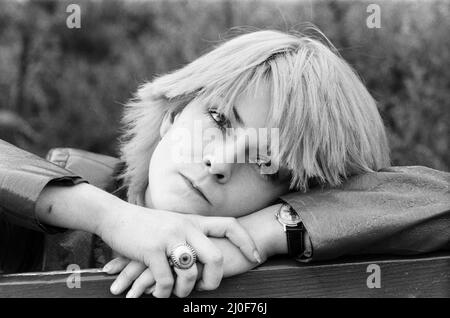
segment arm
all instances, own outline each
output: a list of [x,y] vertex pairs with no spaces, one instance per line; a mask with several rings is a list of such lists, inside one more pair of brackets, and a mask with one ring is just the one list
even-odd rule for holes
[[450,191],[450,174],[424,167],[390,167],[380,171],[352,177],[339,188],[333,189],[316,190],[306,193],[292,193],[282,198],[300,214],[312,245],[311,254],[300,257],[299,261],[323,260],[336,258],[342,255],[376,253],[404,255],[423,253],[450,248]]
[[69,171],[5,142],[0,139],[0,210],[7,218],[12,223],[34,230],[40,231],[53,232],[60,230],[55,228],[47,227],[40,223],[35,213],[35,208],[37,200],[44,188],[50,183],[65,185],[75,185],[85,182],[82,178]]
[[[186,216],[167,211],[152,210],[132,205],[98,188],[88,184],[76,184],[80,178],[61,168],[2,141],[0,141],[0,207],[6,211],[11,218],[18,218],[21,224],[37,230],[48,229],[41,222],[54,227],[75,229],[97,234],[113,249],[126,256],[149,266],[155,274],[156,286],[153,294],[157,297],[165,297],[170,295],[174,281],[167,259],[167,253],[177,244],[189,241],[198,253],[199,258],[205,265],[202,282],[205,289],[214,289],[222,277],[221,251],[206,237],[205,233],[227,238],[240,247],[241,251],[251,259],[255,259],[255,246],[250,237],[240,225],[231,218],[216,218],[212,225],[209,219],[192,216]],[[77,185],[70,187],[63,187],[53,184],[54,180],[65,181]]]
[[69,171],[18,148],[0,139],[0,271],[7,273],[41,270],[42,266],[42,257],[45,249],[44,232],[52,233],[65,231],[62,229],[44,225],[38,219],[35,212],[35,207],[38,196],[48,184],[73,185],[84,183],[83,179]]
[[[288,203],[301,215],[306,230],[305,241],[305,253],[298,258],[299,261],[325,260],[351,254],[416,254],[450,248],[450,174],[424,167],[392,167],[380,171],[350,178],[338,189],[315,190],[307,193],[291,193],[281,198]],[[286,235],[274,216],[280,205],[277,204],[240,218],[240,222],[253,238],[264,261],[270,256],[287,253]],[[225,239],[213,239],[214,243],[221,249],[224,256],[224,277],[230,277],[247,271],[258,265],[250,262],[243,257],[237,248]]]
[[[306,230],[305,241],[305,253],[298,258],[299,261],[325,260],[351,254],[416,254],[450,248],[450,174],[424,167],[392,167],[380,171],[350,178],[338,189],[315,190],[307,193],[291,193],[281,198],[289,204],[301,215]],[[286,235],[274,216],[280,205],[274,205],[241,218],[240,222],[253,238],[264,261],[270,256],[287,253]],[[213,239],[214,243],[221,249],[224,256],[224,277],[230,277],[247,271],[258,265],[250,262],[243,257],[237,248],[225,239]]]
[[48,224],[60,227],[68,227],[94,233],[101,237],[113,250],[130,259],[149,268],[153,274],[153,280],[156,287],[152,292],[155,297],[168,297],[173,289],[180,284],[178,279],[175,283],[166,257],[174,247],[185,242],[189,242],[197,253],[199,260],[204,266],[200,284],[207,290],[216,288],[220,282],[223,274],[222,263],[222,253],[205,234],[218,237],[224,237],[237,246],[237,250],[251,260],[255,261],[255,254],[256,248],[249,234],[233,218],[205,217],[144,208],[130,204],[100,189],[88,184],[81,184],[71,188],[51,187],[46,187],[39,197],[36,208],[38,218]]
[[[450,211],[449,181],[450,174],[422,167],[404,168],[392,168],[351,178],[338,189],[317,190],[306,193],[291,193],[281,198],[292,206],[301,216],[306,229],[305,242],[305,253],[298,260],[305,261],[331,259],[344,255],[360,253],[393,253],[397,254],[420,253],[449,247]],[[281,205],[277,204],[238,219],[240,223],[252,237],[264,261],[270,256],[288,253],[285,233],[274,215]],[[247,271],[258,265],[247,260],[238,249],[226,239],[212,238],[213,243],[220,249],[224,258],[224,277],[233,276]],[[129,295],[138,296],[153,284],[151,275],[132,284],[135,278],[145,271],[145,266],[139,266],[131,278],[126,275],[118,275],[116,295],[132,285]],[[120,272],[130,262],[112,260],[109,274]],[[199,264],[199,274],[203,272]]]

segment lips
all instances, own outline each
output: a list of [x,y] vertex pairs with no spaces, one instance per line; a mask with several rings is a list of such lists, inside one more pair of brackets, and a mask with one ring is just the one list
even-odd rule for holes
[[205,195],[200,188],[193,183],[189,178],[180,173],[180,174],[187,185],[190,188],[198,195],[202,197],[204,200],[210,204],[211,204],[207,197]]

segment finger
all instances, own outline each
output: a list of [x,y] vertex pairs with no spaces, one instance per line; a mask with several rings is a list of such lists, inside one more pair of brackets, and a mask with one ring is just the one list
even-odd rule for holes
[[153,294],[153,293],[155,289],[155,285],[151,286],[153,287],[148,288],[143,292],[148,295]]
[[246,229],[240,224],[238,220],[234,218],[213,217],[201,218],[201,223],[203,227],[205,235],[220,238],[225,237],[229,239],[235,246],[237,246],[246,257],[248,259],[253,262],[261,263],[262,259],[252,238],[248,233]]
[[129,298],[137,298],[141,296],[147,289],[151,287],[155,284],[155,280],[153,275],[150,269],[147,268],[134,282],[129,292],[127,293],[126,297]]
[[188,241],[195,251],[196,251],[199,261],[204,264],[204,268],[202,273],[202,277],[198,284],[202,289],[207,290],[212,290],[216,289],[219,285],[222,279],[223,275],[223,257],[221,251],[204,235],[200,232],[192,232],[188,237]]
[[116,258],[115,258],[109,262],[103,267],[102,271],[107,273],[110,274],[115,274],[123,270],[127,264],[128,265],[131,261],[131,260],[127,258],[123,257],[118,257]]
[[171,294],[174,283],[174,278],[165,252],[161,251],[160,253],[153,253],[146,263],[153,275],[156,282],[155,289],[152,296],[159,298],[168,298]]
[[111,286],[110,290],[112,294],[116,295],[120,294],[125,291],[142,272],[145,271],[146,267],[144,264],[136,261],[131,261],[120,273]]
[[187,269],[182,269],[174,268],[175,272],[177,275],[173,293],[178,297],[182,298],[186,297],[190,294],[194,287],[197,279],[198,271],[197,266],[195,263],[193,266]]

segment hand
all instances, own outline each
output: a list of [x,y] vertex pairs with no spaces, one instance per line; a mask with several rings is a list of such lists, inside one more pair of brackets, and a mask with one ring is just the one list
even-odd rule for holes
[[[252,237],[260,253],[260,263],[264,262],[267,257],[277,254],[282,254],[287,252],[286,238],[281,226],[275,218],[275,214],[281,205],[273,205],[244,217],[240,218],[239,221]],[[120,273],[111,287],[112,294],[120,294],[130,287],[127,297],[139,297],[144,293],[153,293],[155,281],[151,270],[145,264],[133,261],[123,257],[119,257],[111,261],[104,266],[104,271],[110,274]],[[211,238],[211,240],[221,252],[223,256],[223,271],[224,277],[229,277],[246,272],[258,265],[246,258],[238,247],[231,243],[228,239],[220,238]],[[177,278],[177,284],[173,292],[177,297],[185,297],[189,295],[193,288],[196,280],[194,276],[198,279],[203,275],[202,264],[197,264],[196,276],[191,272],[176,270]]]
[[[118,295],[124,292],[127,288],[131,287],[126,296],[128,298],[135,298],[140,297],[143,293],[152,294],[155,289],[155,279],[153,274],[150,269],[145,264],[122,257],[117,257],[104,266],[103,271],[112,274],[120,273],[111,286],[110,290],[112,294]],[[174,268],[177,277],[175,286],[173,290],[173,294],[178,297],[186,297],[191,293],[198,278],[197,273],[197,267],[195,266],[185,270]]]
[[259,258],[254,242],[235,218],[205,217],[144,208],[130,204],[100,189],[88,184],[81,184],[71,187],[63,187],[50,185],[44,188],[36,203],[36,215],[41,222],[50,225],[95,233],[115,250],[126,257],[143,263],[150,268],[157,284],[153,293],[154,297],[169,297],[175,282],[168,261],[167,256],[175,246],[187,242],[194,248],[198,255],[198,259],[205,267],[199,286],[204,289],[215,289],[219,284],[223,275],[223,255],[206,236],[217,237],[225,237],[235,244],[249,260],[253,261]]
[[[131,260],[122,256],[119,256],[110,261],[103,267],[103,271],[111,275],[120,273],[113,283],[110,288],[111,293],[115,295],[119,295],[132,285],[131,289],[127,292],[126,298],[138,298],[144,293],[149,294],[153,293],[155,284],[155,279],[149,268],[145,264]],[[182,298],[185,295],[177,294],[174,289],[174,294]],[[190,290],[186,295],[187,296],[189,294]],[[195,278],[193,278],[194,282],[195,284]]]
[[[111,286],[110,290],[112,294],[117,295],[122,293],[131,286],[130,290],[126,294],[126,298],[137,298],[144,294],[152,294],[155,289],[155,278],[150,269],[145,264],[120,256],[110,261],[104,266],[103,271],[109,274],[115,274],[120,273]],[[253,262],[249,262],[236,246],[231,243],[226,239],[213,239],[212,240],[221,250],[224,256],[224,277],[233,276],[248,271],[256,266]],[[177,277],[175,286],[173,290],[174,295],[181,298],[186,297],[191,293],[194,288],[196,281],[202,277],[202,264],[199,263],[189,269],[185,270],[174,268],[175,273]],[[196,290],[202,290],[197,286]],[[263,258],[260,263],[265,262]]]
[[[155,288],[152,294],[156,297],[169,297],[175,284],[175,291],[181,295],[186,293],[186,285],[193,286],[197,277],[197,270],[195,266],[188,270],[180,270],[176,269],[177,281],[174,280],[168,261],[167,256],[175,246],[185,242],[189,243],[197,253],[199,262],[204,263],[203,275],[198,285],[200,289],[209,290],[217,288],[223,276],[223,257],[221,252],[206,236],[228,238],[252,263],[260,259],[253,240],[235,218],[207,217],[195,215],[178,214],[173,212],[148,209],[125,203],[113,210],[100,223],[97,234],[114,250],[128,258],[144,264],[150,271],[155,282]],[[138,268],[132,263],[131,268]]]
[[[272,206],[237,220],[230,218],[206,217],[147,209],[132,205],[100,189],[88,184],[81,184],[73,187],[47,186],[41,193],[36,203],[36,215],[41,222],[50,225],[95,233],[114,249],[126,257],[143,263],[151,269],[156,281],[154,296],[159,297],[169,296],[174,283],[174,279],[167,261],[167,255],[175,244],[187,242],[198,252],[199,261],[205,264],[205,269],[199,272],[203,274],[199,287],[206,290],[216,288],[222,277],[225,268],[227,276],[255,266],[253,259],[264,259],[268,256],[280,253],[287,249],[284,234],[274,217]],[[239,255],[246,263],[244,268],[242,261],[230,269],[223,267],[223,256],[205,235],[230,239],[235,245],[226,239],[219,240]],[[253,255],[258,253],[253,242],[239,222],[245,227],[252,237],[258,241],[257,246],[261,248],[262,257]]]
[[[155,289],[155,279],[151,269],[141,262],[133,261],[123,256],[119,256],[110,261],[104,266],[103,271],[109,274],[115,274],[120,273],[111,286],[110,290],[112,294],[117,295],[122,293],[131,286],[126,296],[128,298],[135,298],[139,297],[143,294],[152,294]],[[230,277],[247,271],[262,263],[266,260],[265,257],[259,260],[258,264],[249,261],[237,247],[226,239],[211,238],[211,240],[221,251],[223,255],[223,273],[224,277]],[[203,267],[202,263],[197,263],[192,268],[185,270],[174,268],[175,273],[177,277],[175,286],[173,290],[174,295],[181,298],[186,297],[191,293],[194,288],[196,281],[202,277]],[[197,286],[196,290],[202,290],[201,286]]]
[[[271,256],[287,253],[287,244],[286,235],[282,227],[275,216],[281,205],[280,203],[273,205],[239,218],[239,222],[249,234],[255,243],[260,254],[261,260],[263,263]],[[221,250],[224,257],[224,277],[229,277],[244,273],[259,265],[249,261],[238,248],[226,239],[220,238],[211,238],[211,241]]]

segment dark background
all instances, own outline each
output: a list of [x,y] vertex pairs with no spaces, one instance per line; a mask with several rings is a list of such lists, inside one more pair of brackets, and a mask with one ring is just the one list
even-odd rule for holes
[[[122,106],[143,81],[184,65],[206,51],[213,44],[236,33],[231,27],[243,26],[247,29],[303,30],[306,22],[312,22],[323,31],[340,51],[343,56],[358,72],[379,104],[380,111],[387,127],[394,165],[424,165],[442,170],[450,170],[449,146],[450,72],[450,1],[371,1],[365,2],[343,1],[102,1],[24,1],[0,0],[0,138],[43,156],[52,147],[69,146],[112,155],[117,154],[117,139]],[[81,5],[81,29],[68,29],[66,8],[71,2]],[[368,29],[366,8],[371,2],[381,6],[381,29]]]

